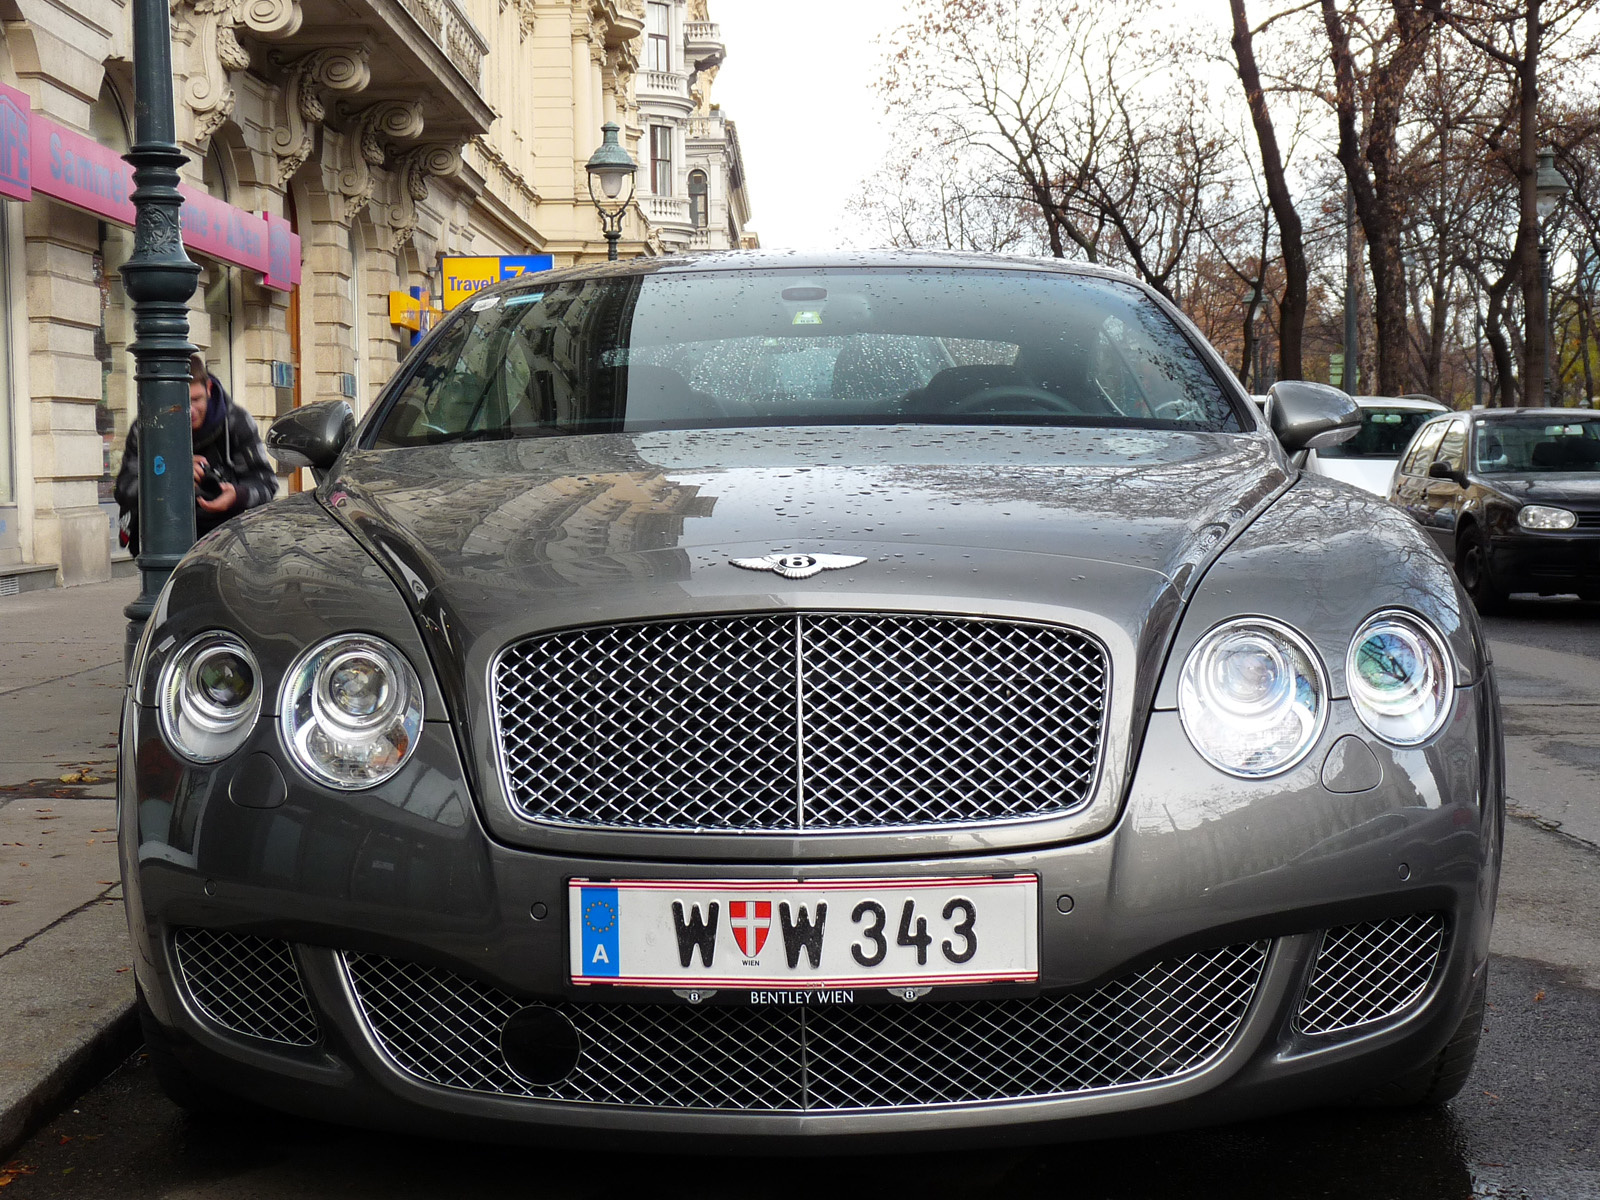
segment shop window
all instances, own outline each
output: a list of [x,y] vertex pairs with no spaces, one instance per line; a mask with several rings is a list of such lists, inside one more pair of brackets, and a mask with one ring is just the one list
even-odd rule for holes
[[[10,286],[11,272],[10,239],[11,201],[0,201],[0,506],[15,504],[15,472],[12,443],[12,412],[10,339]],[[7,544],[6,529],[0,529],[0,548]]]
[[691,223],[695,229],[705,229],[708,225],[708,181],[706,173],[700,170],[695,170],[689,173],[688,183]]
[[358,416],[364,412],[367,399],[365,365],[365,261],[363,235],[356,221],[351,221],[348,240],[351,267],[348,285],[348,297],[351,325],[350,331],[355,397],[353,406]]
[[[98,287],[99,320],[94,339],[94,351],[100,367],[101,391],[96,410],[96,428],[101,438],[102,466],[97,498],[108,516],[107,537],[113,537],[116,509],[113,490],[128,431],[137,413],[134,363],[129,348],[134,336],[132,304],[124,291],[120,273],[133,251],[133,230],[103,221],[98,226],[98,250],[93,260],[93,275]],[[96,142],[120,155],[129,149],[128,116],[115,91],[107,85],[91,110],[90,128]]]
[[[204,305],[209,327],[209,338],[203,350],[211,373],[219,379],[232,397],[244,407],[248,407],[238,388],[233,354],[235,314],[239,310],[242,275],[241,269],[216,261],[198,258],[205,269],[200,279],[204,292]],[[207,190],[214,198],[231,203],[231,189],[218,138],[213,137],[203,163],[203,181]]]

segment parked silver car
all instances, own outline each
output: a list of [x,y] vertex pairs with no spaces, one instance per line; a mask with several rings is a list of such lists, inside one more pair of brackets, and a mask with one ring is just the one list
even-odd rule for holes
[[1357,410],[1334,388],[1279,383],[1262,418],[1191,324],[1152,291],[1112,273],[1051,262],[961,256],[759,254],[658,259],[524,277],[467,301],[423,342],[357,428],[338,400],[295,411],[271,430],[274,453],[320,472],[319,487],[234,520],[198,545],[171,578],[138,649],[121,738],[121,846],[145,1032],[163,1081],[190,1105],[234,1094],[300,1113],[444,1134],[613,1140],[714,1134],[720,1144],[905,1144],[1073,1136],[1224,1119],[1358,1097],[1437,1103],[1463,1085],[1478,1041],[1503,821],[1499,712],[1475,616],[1443,559],[1402,512],[1296,470],[1289,455],[1351,435]]
[[1376,495],[1387,497],[1401,457],[1416,431],[1433,416],[1450,411],[1443,403],[1423,397],[1378,397],[1363,396],[1355,398],[1362,417],[1360,429],[1354,437],[1338,445],[1310,451],[1305,465],[1308,471],[1352,484]]

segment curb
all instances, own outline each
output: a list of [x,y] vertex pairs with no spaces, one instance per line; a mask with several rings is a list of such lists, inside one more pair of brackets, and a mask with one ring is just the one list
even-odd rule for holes
[[24,1093],[0,1112],[0,1163],[5,1162],[30,1136],[51,1119],[68,1103],[112,1071],[140,1047],[142,1038],[133,1002],[110,1014],[76,1047],[63,1053],[35,1079],[30,1081]]

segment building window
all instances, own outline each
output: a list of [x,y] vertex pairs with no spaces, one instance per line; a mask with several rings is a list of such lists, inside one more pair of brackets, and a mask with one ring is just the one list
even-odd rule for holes
[[672,128],[668,126],[652,125],[650,129],[651,175],[651,192],[657,196],[669,196],[673,195],[672,142]]
[[647,42],[646,69],[656,71],[670,71],[670,32],[671,4],[651,0],[647,6]]
[[705,229],[708,225],[708,183],[706,173],[700,170],[694,170],[688,176],[688,187],[691,223],[695,229]]

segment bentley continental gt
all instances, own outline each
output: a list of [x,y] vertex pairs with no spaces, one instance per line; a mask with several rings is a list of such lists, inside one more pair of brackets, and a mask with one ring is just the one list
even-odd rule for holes
[[169,579],[135,653],[121,736],[121,851],[143,1027],[161,1080],[185,1104],[214,1105],[229,1095],[330,1120],[483,1139],[857,1148],[1094,1137],[1350,1101],[1437,1104],[1463,1086],[1479,1039],[1504,814],[1499,709],[1477,618],[1443,557],[1409,518],[1377,497],[1297,469],[1294,454],[1353,436],[1361,417],[1347,395],[1322,384],[1279,382],[1260,413],[1192,323],[1150,288],[1098,268],[997,257],[889,254],[818,257],[753,253],[662,258],[528,275],[466,300],[424,339],[359,423],[338,399],[294,410],[270,430],[279,461],[315,471],[317,487],[243,515],[201,540]]

